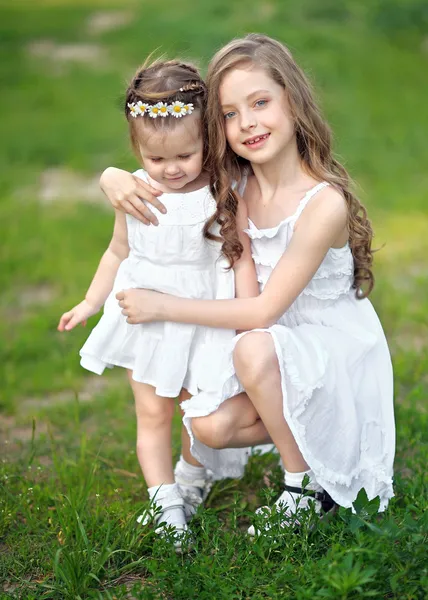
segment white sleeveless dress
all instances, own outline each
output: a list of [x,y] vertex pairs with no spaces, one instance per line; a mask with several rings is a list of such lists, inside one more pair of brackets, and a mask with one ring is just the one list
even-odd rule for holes
[[[227,270],[228,262],[221,254],[221,243],[203,238],[203,227],[207,219],[214,213],[216,205],[208,186],[188,193],[162,194],[162,201],[168,211],[164,215],[151,206],[159,221],[158,227],[147,227],[131,216],[126,214],[130,254],[120,265],[113,289],[104,306],[104,314],[80,351],[82,367],[101,375],[106,367],[119,366],[132,370],[134,380],[154,386],[159,396],[176,397],[184,386],[191,394],[196,394],[200,389],[209,390],[200,383],[205,370],[208,354],[220,355],[217,347],[224,348],[224,343],[233,339],[235,331],[177,323],[161,322],[133,325],[127,323],[115,297],[118,291],[131,288],[146,288],[183,297],[201,299],[228,299],[234,297],[234,270]],[[147,181],[146,171],[140,170],[134,174]],[[214,360],[211,368],[216,368]],[[218,389],[219,373],[216,383]]]
[[[395,448],[395,428],[393,410],[393,381],[390,354],[380,322],[369,299],[357,300],[352,286],[354,265],[351,251],[347,243],[343,248],[329,250],[315,275],[290,307],[273,327],[262,330],[271,334],[279,363],[283,396],[283,414],[307,463],[314,472],[318,482],[338,504],[349,508],[363,486],[369,498],[380,496],[380,510],[384,510],[393,494],[392,485],[393,463]],[[241,477],[249,453],[247,449],[214,450],[206,447],[192,436],[191,418],[213,413],[224,400],[243,390],[234,372],[232,354],[236,342],[249,332],[244,332],[234,338],[224,363],[224,382],[222,394],[203,392],[181,405],[185,412],[184,422],[192,438],[192,453],[219,476]],[[290,241],[296,222],[310,199],[328,183],[320,183],[306,194],[295,213],[272,228],[259,229],[250,221],[246,232],[250,238],[261,292]]]

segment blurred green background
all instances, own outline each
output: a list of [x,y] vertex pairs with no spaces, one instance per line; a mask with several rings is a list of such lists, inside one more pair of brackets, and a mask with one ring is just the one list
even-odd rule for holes
[[[428,4],[420,0],[196,0],[192,2],[150,2],[146,0],[47,0],[0,2],[0,134],[0,266],[0,447],[6,462],[18,462],[31,450],[49,468],[52,439],[64,453],[78,451],[83,431],[93,452],[102,446],[106,463],[139,474],[135,456],[132,398],[119,368],[101,379],[84,372],[79,366],[78,351],[89,332],[81,327],[65,336],[55,330],[60,315],[81,299],[112,232],[113,214],[97,187],[100,172],[109,165],[130,169],[138,167],[129,146],[121,104],[127,82],[147,54],[156,49],[169,56],[194,60],[204,70],[213,53],[233,37],[254,31],[266,33],[287,44],[312,81],[335,136],[335,152],[357,182],[357,192],[367,206],[376,232],[374,245],[380,249],[375,258],[376,285],[372,299],[384,325],[394,359],[398,433],[397,476],[408,482],[423,464],[421,452],[427,429],[426,402],[428,387],[428,260],[428,140]],[[178,452],[178,427],[174,447]]]
[[428,88],[428,11],[426,3],[407,0],[361,2],[354,0],[316,2],[202,0],[188,4],[169,2],[157,5],[143,1],[104,2],[90,0],[86,2],[55,1],[19,2],[1,7],[0,45],[1,101],[1,237],[2,259],[0,308],[2,317],[0,363],[2,386],[1,405],[11,411],[24,395],[42,395],[63,389],[75,378],[85,378],[78,364],[77,351],[88,332],[79,330],[65,337],[54,331],[58,316],[82,297],[101,253],[110,238],[112,215],[97,188],[99,174],[108,164],[131,169],[137,166],[129,147],[121,104],[127,81],[149,52],[157,48],[169,56],[194,60],[204,69],[211,55],[232,37],[259,30],[286,42],[309,75],[335,135],[335,151],[358,183],[358,192],[368,206],[377,234],[374,246],[383,247],[376,258],[378,284],[373,298],[394,349],[406,340],[406,350],[411,350],[413,333],[417,351],[427,331],[423,299],[425,251],[427,247],[428,115],[426,92]]
[[2,3],[0,29],[1,121],[1,247],[2,257],[0,306],[1,324],[0,376],[2,383],[0,405],[10,411],[28,394],[37,396],[62,390],[73,380],[84,378],[75,353],[88,333],[82,329],[64,337],[54,331],[58,316],[82,297],[100,254],[110,238],[112,216],[98,189],[98,175],[108,164],[134,170],[136,163],[130,151],[121,104],[127,81],[149,52],[158,49],[169,56],[194,60],[204,69],[211,55],[232,37],[259,30],[286,42],[311,78],[335,136],[335,151],[358,183],[358,193],[367,205],[376,231],[375,246],[383,247],[376,258],[377,288],[372,296],[385,325],[391,346],[420,354],[427,331],[423,297],[428,230],[426,205],[428,182],[428,114],[426,92],[428,85],[428,7],[418,0],[334,1],[257,1],[201,0],[193,3],[89,0],[84,2],[56,1]]

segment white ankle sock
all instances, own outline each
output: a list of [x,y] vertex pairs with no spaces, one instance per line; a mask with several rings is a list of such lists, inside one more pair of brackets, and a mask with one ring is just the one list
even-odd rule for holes
[[[178,485],[174,483],[172,484],[164,484],[153,486],[148,489],[149,499],[154,502],[154,504],[163,508],[165,505],[173,500],[182,501],[182,497],[178,489]],[[167,508],[162,515],[161,522],[165,522],[169,525],[185,525],[184,507],[179,506],[175,508]]]
[[196,466],[189,463],[184,459],[182,454],[176,466],[180,468],[179,469],[182,476],[190,481],[197,479],[203,479],[206,473],[206,470],[204,466]]
[[309,483],[305,486],[307,490],[318,491],[322,491],[322,487],[318,484],[315,478],[315,475],[311,469],[307,471],[301,472],[290,472],[284,469],[284,480],[285,484],[294,487],[298,487],[302,488],[303,481],[305,476],[309,477]]

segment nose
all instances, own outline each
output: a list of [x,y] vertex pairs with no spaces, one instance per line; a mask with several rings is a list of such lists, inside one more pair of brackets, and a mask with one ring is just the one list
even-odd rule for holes
[[242,130],[250,130],[254,128],[256,124],[255,114],[251,111],[246,111],[241,113],[241,117],[240,124]]
[[179,173],[180,171],[178,164],[174,162],[167,165],[165,169],[165,173],[168,175],[173,176]]

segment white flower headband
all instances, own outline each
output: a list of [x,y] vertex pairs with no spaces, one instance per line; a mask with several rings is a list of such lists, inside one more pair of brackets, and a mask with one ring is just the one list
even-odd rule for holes
[[180,118],[186,115],[190,115],[194,110],[194,105],[191,103],[186,103],[178,101],[175,101],[170,104],[163,102],[159,102],[153,105],[139,101],[135,103],[128,103],[127,105],[130,111],[130,115],[134,118],[147,114],[152,118],[172,116],[176,118]]

